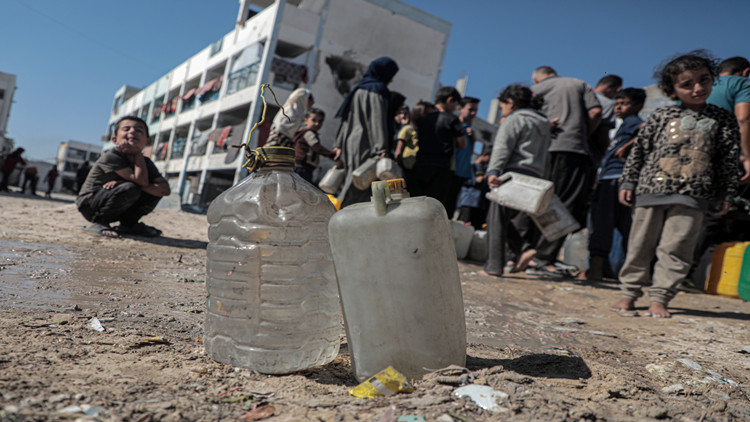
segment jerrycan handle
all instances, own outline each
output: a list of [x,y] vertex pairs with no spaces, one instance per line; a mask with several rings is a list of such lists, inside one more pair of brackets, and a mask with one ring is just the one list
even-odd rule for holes
[[381,216],[385,215],[387,211],[387,202],[391,200],[390,188],[387,181],[378,181],[372,183],[371,187],[372,191],[372,201],[375,211],[376,215]]

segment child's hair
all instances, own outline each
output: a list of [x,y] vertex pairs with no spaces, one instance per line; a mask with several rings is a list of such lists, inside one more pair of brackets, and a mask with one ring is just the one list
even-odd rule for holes
[[478,104],[480,101],[480,99],[473,97],[466,96],[461,99],[459,103],[460,107],[463,107],[468,104]]
[[148,137],[150,137],[149,133],[149,129],[148,125],[144,120],[140,118],[135,116],[129,115],[130,116],[125,116],[121,118],[116,122],[115,127],[115,135],[116,135],[120,125],[123,121],[127,120],[139,122],[143,124],[145,128],[147,138]]
[[645,103],[646,95],[647,97],[645,89],[629,87],[622,90],[617,93],[614,98],[617,99],[621,98],[625,98],[631,101],[635,105],[641,106]]
[[455,87],[449,86],[444,86],[439,88],[435,96],[435,104],[442,104],[446,103],[449,98],[453,98],[458,103],[461,99],[461,94],[457,91]]
[[434,105],[431,103],[426,101],[420,100],[412,107],[410,117],[410,122],[415,125],[422,117],[435,109]]
[[725,73],[734,74],[742,71],[750,67],[750,61],[743,57],[736,56],[724,60],[720,63],[719,68],[719,73]]
[[704,68],[708,70],[714,80],[718,74],[718,64],[716,59],[706,50],[701,49],[691,51],[691,52],[668,59],[666,64],[660,67],[654,74],[654,78],[658,81],[657,85],[664,93],[667,97],[673,97],[675,93],[674,86],[677,75],[688,70],[695,70]]
[[620,76],[612,74],[608,74],[600,79],[597,83],[597,86],[605,86],[609,88],[617,88],[622,86],[624,80]]
[[543,96],[533,93],[528,87],[518,84],[511,84],[504,89],[497,99],[502,102],[507,102],[508,99],[512,99],[514,104],[519,108],[530,108],[538,111],[543,106],[544,102]]
[[312,115],[317,115],[323,118],[325,118],[325,113],[322,109],[314,107],[310,109],[305,113],[305,119],[306,119]]

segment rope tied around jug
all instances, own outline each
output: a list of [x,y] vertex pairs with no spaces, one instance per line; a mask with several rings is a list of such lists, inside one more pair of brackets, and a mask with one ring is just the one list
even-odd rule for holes
[[277,106],[279,106],[281,112],[288,120],[292,120],[285,112],[284,107],[278,101],[274,92],[269,84],[261,84],[260,89],[260,96],[263,102],[262,114],[260,120],[254,124],[250,131],[246,142],[235,147],[245,149],[245,162],[242,166],[252,173],[260,166],[261,167],[266,161],[279,159],[285,157],[277,154],[273,154],[262,148],[251,149],[250,145],[253,133],[259,126],[264,123],[266,117],[267,107],[267,102],[265,96],[265,91],[266,87],[270,91]]

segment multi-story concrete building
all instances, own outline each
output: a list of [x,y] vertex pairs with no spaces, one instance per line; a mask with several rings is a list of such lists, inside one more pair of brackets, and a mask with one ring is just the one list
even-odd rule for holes
[[[235,28],[142,90],[124,85],[115,95],[109,123],[110,137],[114,122],[126,115],[137,115],[147,120],[154,143],[148,152],[169,181],[173,191],[179,193],[182,203],[203,206],[242,177],[243,153],[234,147],[248,138],[251,128],[260,118],[263,105],[259,100],[260,84],[270,84],[281,104],[296,87],[307,87],[313,91],[316,107],[322,108],[328,116],[321,132],[323,143],[331,147],[339,122],[334,116],[344,97],[361,78],[370,61],[381,56],[391,56],[401,67],[389,88],[406,95],[408,105],[423,99],[430,100],[437,88],[451,24],[397,0],[239,0],[239,10]],[[254,132],[250,145],[254,147],[265,142],[272,118],[278,109],[266,90],[268,105],[265,123]]]
[[95,145],[71,140],[67,142],[61,142],[58,149],[57,160],[58,171],[60,174],[55,191],[60,191],[68,193],[75,193],[77,190],[77,172],[86,161],[91,165],[98,159],[102,151],[102,145]]
[[10,153],[13,148],[13,140],[6,137],[6,133],[15,91],[16,89],[16,75],[0,72],[0,157],[3,157]]

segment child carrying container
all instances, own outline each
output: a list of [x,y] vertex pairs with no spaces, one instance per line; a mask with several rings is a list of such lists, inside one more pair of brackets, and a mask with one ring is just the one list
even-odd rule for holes
[[671,60],[658,73],[658,85],[667,96],[679,101],[678,105],[659,108],[653,113],[640,131],[625,166],[621,180],[619,199],[621,203],[634,207],[633,218],[626,261],[620,273],[622,299],[610,308],[614,311],[634,310],[635,301],[643,294],[642,289],[648,286],[650,305],[647,315],[658,318],[671,317],[666,307],[676,294],[678,285],[684,280],[691,266],[698,231],[706,211],[719,215],[727,214],[730,204],[729,199],[736,193],[738,185],[738,156],[739,132],[736,118],[725,110],[707,103],[717,71],[717,64],[706,52],[698,50]]

